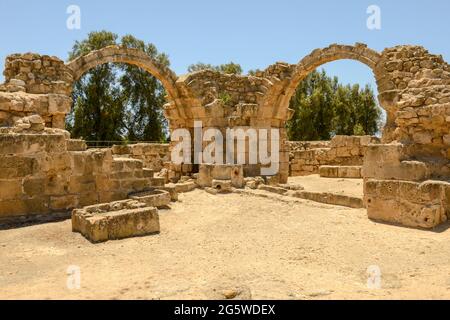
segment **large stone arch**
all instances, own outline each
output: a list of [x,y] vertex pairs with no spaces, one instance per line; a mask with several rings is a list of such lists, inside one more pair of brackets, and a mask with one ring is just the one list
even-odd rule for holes
[[93,51],[86,55],[77,58],[67,63],[66,65],[72,72],[74,81],[76,81],[89,70],[99,65],[107,63],[125,63],[137,66],[145,70],[157,78],[162,83],[166,90],[169,97],[173,100],[177,99],[179,96],[176,84],[177,77],[175,73],[168,68],[159,64],[144,52],[138,49],[119,47],[121,46],[109,46],[98,50]]
[[267,93],[259,114],[259,118],[270,117],[277,121],[285,122],[290,118],[291,114],[289,107],[290,101],[301,81],[311,72],[320,66],[333,61],[346,59],[359,61],[369,67],[372,71],[376,80],[379,93],[380,93],[380,104],[388,113],[388,120],[389,124],[393,124],[393,119],[390,119],[389,105],[381,98],[381,94],[387,89],[391,89],[383,86],[383,79],[386,77],[378,66],[382,60],[382,55],[376,51],[369,48],[364,44],[358,43],[354,45],[342,45],[334,44],[322,49],[314,49],[311,53],[300,60],[297,65],[292,66],[292,71],[289,76],[283,79],[272,79],[273,85]]
[[98,50],[93,51],[86,55],[77,58],[67,63],[66,66],[72,75],[73,81],[72,83],[76,81],[89,70],[99,65],[107,63],[124,63],[137,66],[150,73],[160,81],[166,90],[168,100],[164,108],[164,113],[169,123],[169,131],[174,129],[186,126],[186,122],[189,115],[190,105],[195,102],[189,88],[182,84],[181,85],[177,75],[169,68],[160,64],[149,56],[144,52],[138,49],[121,47],[122,46],[109,46]]

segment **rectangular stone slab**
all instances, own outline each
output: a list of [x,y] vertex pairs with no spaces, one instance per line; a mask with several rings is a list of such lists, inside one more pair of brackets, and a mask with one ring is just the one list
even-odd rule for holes
[[151,207],[162,207],[168,205],[171,201],[171,196],[169,192],[164,190],[150,190],[152,191],[147,191],[138,193],[130,194],[129,198],[132,199],[142,202],[146,204]]
[[127,200],[91,206],[80,209],[73,210],[72,215],[72,228],[73,232],[79,232],[86,238],[94,243],[145,235],[159,233],[160,229],[158,210],[154,207],[150,207],[143,203],[133,200]]

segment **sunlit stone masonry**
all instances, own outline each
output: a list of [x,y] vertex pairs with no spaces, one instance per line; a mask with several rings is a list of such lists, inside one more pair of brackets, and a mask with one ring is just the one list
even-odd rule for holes
[[[171,162],[170,154],[177,142],[173,140],[168,147],[160,146],[157,152],[141,147],[106,149],[87,149],[83,141],[70,139],[68,132],[64,131],[64,120],[72,105],[71,92],[75,81],[91,68],[109,62],[129,63],[143,68],[161,81],[167,92],[165,111],[171,131],[183,128],[194,134],[194,121],[201,121],[204,129],[217,128],[225,135],[226,128],[280,129],[279,173],[269,178],[271,182],[285,183],[295,166],[285,130],[286,121],[292,116],[289,102],[297,86],[311,71],[328,62],[341,59],[353,59],[365,64],[372,70],[377,83],[380,104],[387,112],[387,122],[380,141],[370,138],[349,138],[360,145],[348,148],[356,163],[347,164],[351,169],[322,169],[324,175],[350,174],[364,178],[365,203],[369,218],[411,226],[431,228],[447,220],[450,210],[450,125],[450,66],[438,55],[433,55],[420,46],[396,46],[379,53],[362,44],[352,46],[335,44],[323,49],[316,49],[296,64],[276,63],[254,76],[229,75],[207,70],[178,76],[168,68],[159,65],[142,51],[120,47],[107,47],[66,63],[56,57],[34,54],[14,54],[7,57],[4,71],[5,81],[0,87],[0,148],[0,221],[49,215],[94,204],[127,199],[129,194],[143,192],[156,187],[172,192],[172,199],[176,188],[191,188],[195,182],[183,180],[183,187],[166,184],[199,172],[199,166],[191,163],[176,164]],[[242,165],[243,177],[261,176],[261,164]],[[312,152],[310,161],[320,164],[319,153]],[[321,164],[338,166],[344,163]],[[297,164],[298,172],[304,170]]]

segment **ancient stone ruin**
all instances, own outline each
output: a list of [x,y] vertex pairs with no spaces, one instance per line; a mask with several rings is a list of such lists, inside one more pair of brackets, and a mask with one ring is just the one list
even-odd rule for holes
[[[169,196],[156,190],[167,191],[172,201],[176,201],[178,192],[186,192],[196,187],[226,191],[247,186],[270,185],[274,188],[287,183],[289,175],[304,175],[318,173],[324,177],[364,178],[364,201],[361,205],[366,207],[369,218],[408,226],[432,228],[446,221],[450,212],[450,96],[450,68],[441,56],[432,54],[420,46],[396,46],[379,53],[362,44],[350,45],[335,45],[315,50],[296,64],[276,63],[253,76],[230,75],[208,70],[178,76],[168,68],[162,67],[141,51],[119,47],[107,47],[66,63],[56,57],[34,54],[14,54],[7,57],[4,73],[5,83],[0,86],[0,200],[0,221],[19,220],[50,216],[76,209],[73,214],[75,229],[82,232],[97,224],[108,227],[120,220],[123,225],[134,225],[130,231],[102,231],[97,235],[86,235],[94,241],[156,231],[157,199],[147,199],[149,206],[139,198],[163,194],[166,202]],[[65,118],[72,105],[71,93],[74,82],[94,66],[111,62],[129,63],[141,67],[159,79],[166,89],[168,101],[164,108],[170,131],[181,128],[194,132],[194,121],[202,121],[203,129],[218,128],[225,135],[226,128],[280,129],[279,171],[277,175],[261,177],[261,164],[235,166],[233,162],[220,166],[171,163],[170,153],[176,142],[166,145],[143,144],[100,149],[87,149],[85,141],[72,139],[64,129]],[[312,71],[321,65],[338,59],[353,59],[365,64],[373,71],[377,84],[380,104],[388,115],[381,139],[373,137],[336,137],[330,142],[287,142],[285,124],[292,114],[288,104],[300,82]],[[137,217],[144,212],[150,212],[152,219],[138,222]],[[125,200],[126,207],[118,209],[117,204],[96,205]],[[145,206],[128,201],[129,196]]]

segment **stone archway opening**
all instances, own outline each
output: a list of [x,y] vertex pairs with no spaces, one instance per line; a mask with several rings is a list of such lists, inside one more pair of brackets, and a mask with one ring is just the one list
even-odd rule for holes
[[[286,121],[288,142],[290,151],[289,156],[289,182],[302,185],[311,191],[318,192],[327,185],[326,191],[332,194],[341,194],[361,204],[363,196],[362,168],[364,161],[364,154],[369,143],[381,143],[381,136],[386,114],[379,104],[377,86],[371,78],[375,79],[373,72],[366,64],[354,59],[349,59],[349,55],[344,55],[344,59],[338,59],[326,62],[310,72],[299,81],[290,101],[289,106],[292,111],[292,119]],[[341,81],[342,66],[365,74],[364,82],[347,79]],[[338,71],[328,72],[329,68],[339,66]]]
[[[147,74],[153,76],[157,83],[154,85],[155,97],[154,103],[162,104],[160,108],[155,108],[153,115],[140,115],[140,122],[150,123],[154,122],[156,127],[162,126],[156,131],[161,131],[160,137],[156,134],[145,134],[145,132],[138,132],[145,130],[137,125],[137,118],[136,113],[133,107],[129,105],[131,101],[124,101],[123,114],[117,119],[107,121],[123,121],[126,116],[132,119],[128,119],[129,125],[125,128],[127,136],[127,140],[133,140],[151,142],[160,142],[167,139],[170,134],[169,120],[164,111],[165,108],[171,109],[178,98],[178,91],[175,85],[177,77],[167,66],[161,64],[150,57],[143,51],[136,49],[125,48],[117,46],[109,46],[77,58],[67,63],[66,65],[73,75],[73,84],[80,80],[91,70],[99,66],[111,64],[116,68],[120,68],[117,73],[119,74],[124,72],[124,68],[131,66],[137,67],[136,72],[141,72],[142,75],[137,74],[134,83],[126,83],[127,77],[122,79],[125,83],[117,83],[122,92],[126,86],[131,95],[136,85],[143,85],[148,78],[145,77]],[[105,139],[108,140],[121,140],[119,139]],[[115,141],[102,141],[106,143]],[[83,95],[85,92],[79,92]],[[133,99],[131,96],[129,100]],[[71,109],[73,112],[73,105]]]
[[289,106],[293,115],[291,119],[287,121],[288,137],[291,141],[306,141],[329,140],[336,135],[353,135],[357,136],[368,135],[373,135],[381,138],[382,133],[386,120],[386,111],[380,106],[376,81],[372,70],[359,61],[348,59],[343,59],[325,63],[309,73],[298,85],[290,100]]

